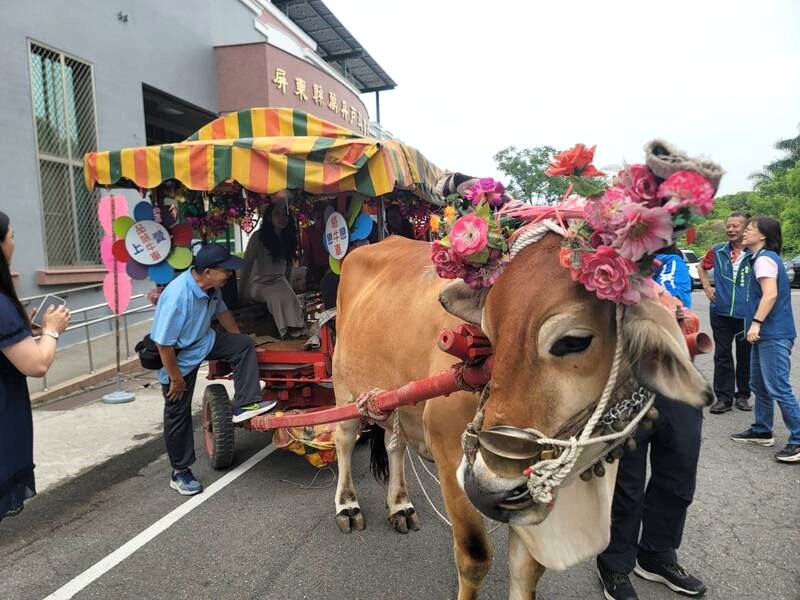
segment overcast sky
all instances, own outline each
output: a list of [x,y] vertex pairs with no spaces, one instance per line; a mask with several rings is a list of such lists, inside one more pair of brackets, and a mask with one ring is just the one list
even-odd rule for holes
[[[492,156],[502,148],[548,145],[563,149],[577,142],[597,145],[597,166],[641,161],[644,142],[660,136],[693,154],[702,154],[720,163],[727,172],[720,189],[721,194],[752,188],[746,177],[779,154],[771,147],[778,138],[797,135],[800,118],[800,0],[674,0],[658,2],[647,0],[481,0],[325,0],[330,9],[397,83],[397,89],[381,94],[382,125],[404,141],[420,150],[438,166],[477,176],[498,176]],[[374,93],[363,96],[374,120]]]

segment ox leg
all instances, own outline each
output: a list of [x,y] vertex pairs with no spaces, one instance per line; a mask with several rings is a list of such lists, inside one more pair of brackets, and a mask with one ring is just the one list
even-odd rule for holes
[[387,506],[390,524],[398,533],[407,534],[409,530],[416,531],[420,529],[419,517],[408,496],[404,469],[405,465],[406,447],[405,439],[397,427],[394,431],[386,429],[384,439],[388,456],[389,466],[389,482],[387,494]]
[[535,560],[513,528],[509,526],[508,541],[508,548],[510,581],[509,600],[535,600],[537,584],[545,569]]
[[349,533],[354,529],[359,531],[365,529],[365,520],[358,501],[353,483],[351,469],[353,451],[360,426],[360,422],[356,419],[338,422],[334,435],[338,465],[338,476],[335,500],[336,522],[342,533]]

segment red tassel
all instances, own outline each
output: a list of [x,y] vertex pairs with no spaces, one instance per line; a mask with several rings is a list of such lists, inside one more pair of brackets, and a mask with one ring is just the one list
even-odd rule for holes
[[692,244],[695,242],[696,236],[696,229],[694,227],[687,229],[687,233],[686,238],[688,244]]

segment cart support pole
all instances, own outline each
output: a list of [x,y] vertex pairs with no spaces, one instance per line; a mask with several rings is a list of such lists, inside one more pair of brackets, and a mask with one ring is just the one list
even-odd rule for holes
[[[492,356],[482,363],[468,366],[461,363],[447,370],[418,381],[413,381],[397,389],[383,392],[376,397],[376,408],[383,413],[389,413],[398,407],[417,404],[422,401],[441,396],[447,396],[458,391],[475,391],[490,381],[493,362]],[[246,429],[257,431],[264,431],[284,427],[298,427],[343,421],[362,417],[355,402],[332,408],[306,412],[301,414],[267,415],[257,415],[243,424]]]

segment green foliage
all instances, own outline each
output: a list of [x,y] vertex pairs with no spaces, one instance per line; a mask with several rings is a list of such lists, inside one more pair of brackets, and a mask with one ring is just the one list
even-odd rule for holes
[[566,190],[568,184],[565,178],[560,177],[552,178],[544,174],[556,150],[549,146],[544,146],[522,149],[518,149],[513,145],[497,153],[494,157],[498,169],[509,177],[508,186],[508,191],[514,198],[530,203],[554,203],[561,200]]

